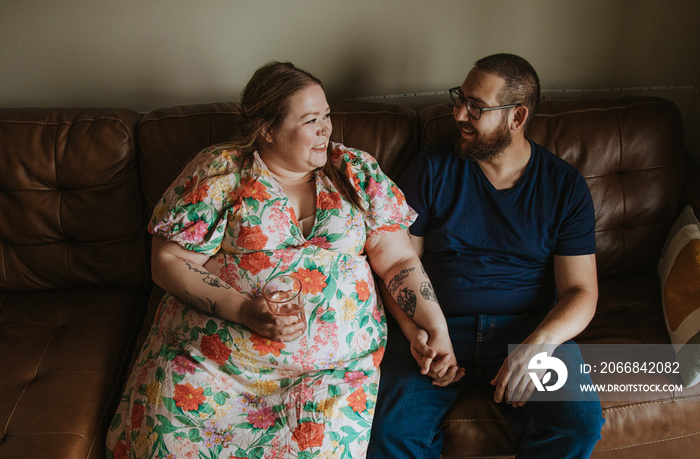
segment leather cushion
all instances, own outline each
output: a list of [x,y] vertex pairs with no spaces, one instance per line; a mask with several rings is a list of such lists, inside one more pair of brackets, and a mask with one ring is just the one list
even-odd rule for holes
[[36,290],[94,285],[114,285],[133,288],[145,286],[148,279],[138,177],[135,168],[136,161],[135,130],[140,114],[129,110],[89,109],[1,109],[0,117],[0,291]]
[[58,457],[103,458],[106,431],[122,392],[123,381],[133,348],[134,337],[141,326],[142,315],[147,295],[142,292],[103,287],[57,291],[10,293],[0,294],[0,401],[0,457],[30,458]]

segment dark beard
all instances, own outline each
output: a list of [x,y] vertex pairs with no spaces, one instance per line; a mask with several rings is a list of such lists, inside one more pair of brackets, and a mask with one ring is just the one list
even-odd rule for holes
[[485,137],[478,135],[475,141],[470,145],[463,148],[461,144],[461,136],[458,137],[455,146],[456,153],[459,158],[471,161],[482,161],[492,159],[500,155],[512,142],[512,137],[505,122],[495,131],[491,134]]

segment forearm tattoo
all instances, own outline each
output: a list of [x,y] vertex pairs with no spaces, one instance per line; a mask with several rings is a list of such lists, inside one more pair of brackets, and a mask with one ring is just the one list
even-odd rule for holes
[[203,282],[211,286],[219,288],[229,289],[232,287],[227,284],[217,277],[213,275],[208,271],[199,269],[196,265],[193,265],[186,261],[184,262],[188,269],[202,275]]
[[411,272],[415,270],[412,266],[411,268],[403,269],[391,279],[387,287],[392,296],[394,296],[396,292],[403,282],[408,276]]
[[401,308],[405,311],[408,316],[412,318],[414,316],[417,303],[417,298],[413,290],[407,288],[403,288],[397,293],[396,298],[397,302]]
[[429,281],[425,281],[427,282],[422,282],[421,285],[420,291],[423,298],[430,301],[438,302],[435,292],[432,285]]
[[203,312],[213,315],[218,316],[218,308],[215,302],[208,298],[202,298],[194,295],[188,292],[183,293],[185,294],[175,296],[179,301],[189,306],[191,306]]
[[[414,317],[418,301],[416,293],[413,288],[403,286],[404,282],[416,268],[411,267],[402,270],[391,279],[387,287],[390,293],[396,300],[401,309],[410,317]],[[426,280],[421,283],[419,289],[422,299],[429,301],[438,302],[433,286],[427,278],[424,268],[421,265],[422,272]]]
[[[194,295],[189,292],[177,296],[177,299],[186,304],[207,313],[218,316],[219,314],[218,305],[208,297],[201,297]],[[209,272],[201,269],[196,265],[194,265],[187,261],[183,261],[188,269],[202,275],[202,281],[208,285],[216,288],[231,289],[231,287],[220,279]]]

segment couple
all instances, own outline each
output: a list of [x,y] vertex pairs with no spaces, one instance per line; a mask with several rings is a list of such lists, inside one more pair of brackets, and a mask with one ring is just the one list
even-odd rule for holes
[[[454,145],[440,145],[420,154],[404,178],[406,196],[384,175],[371,155],[330,142],[330,112],[320,80],[288,63],[271,63],[256,71],[241,98],[242,127],[233,142],[205,149],[190,163],[158,202],[152,219],[154,280],[167,291],[148,337],[135,364],[107,437],[108,457],[206,457],[243,458],[342,457],[440,457],[440,419],[466,384],[488,384],[503,411],[523,435],[522,457],[587,457],[598,439],[602,421],[599,403],[523,404],[532,388],[517,374],[510,374],[505,359],[528,359],[527,351],[507,355],[507,344],[518,336],[521,343],[557,345],[576,335],[591,319],[597,298],[593,233],[593,210],[586,184],[573,168],[524,138],[524,129],[539,100],[539,81],[529,64],[513,55],[494,55],[479,61],[461,86],[450,91],[461,135]],[[259,292],[268,278],[290,273],[301,281],[307,323],[271,314]],[[375,272],[386,286],[385,305],[402,327],[386,339],[386,320],[371,273]],[[506,387],[523,387],[525,394],[505,394]],[[486,330],[492,340],[479,341]]]

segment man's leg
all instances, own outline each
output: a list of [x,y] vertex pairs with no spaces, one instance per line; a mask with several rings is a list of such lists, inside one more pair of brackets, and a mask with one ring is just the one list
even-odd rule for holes
[[595,401],[532,401],[521,407],[515,408],[502,402],[499,407],[516,431],[521,434],[523,439],[516,455],[516,459],[535,458],[570,459],[585,459],[589,458],[597,441],[601,438],[600,432],[604,421],[602,416],[600,403]]
[[[556,402],[541,398],[543,393],[533,393],[533,399],[521,407],[515,408],[503,401],[498,406],[513,428],[523,439],[518,450],[516,459],[535,458],[578,459],[589,458],[595,445],[600,438],[601,429],[603,425],[602,410],[597,394],[588,392],[581,393],[579,389],[581,384],[593,384],[588,374],[569,370],[566,384],[556,392]],[[528,328],[523,326],[512,328],[517,323],[527,322],[527,318],[513,322],[509,317],[495,318],[495,329],[489,344],[495,344],[500,340],[517,338],[519,343],[525,337],[517,335]],[[568,341],[556,349],[553,355],[566,363],[569,369],[579,368],[583,361],[579,348],[573,341]],[[495,376],[500,364],[488,372]]]
[[417,363],[411,354],[408,341],[398,327],[389,335],[387,348],[381,366],[381,375],[379,392],[368,452],[368,459],[389,459],[410,458],[414,459],[439,458],[442,446],[442,435],[441,422],[444,415],[452,405],[459,394],[459,383],[442,388],[433,385],[430,378],[421,374]]

